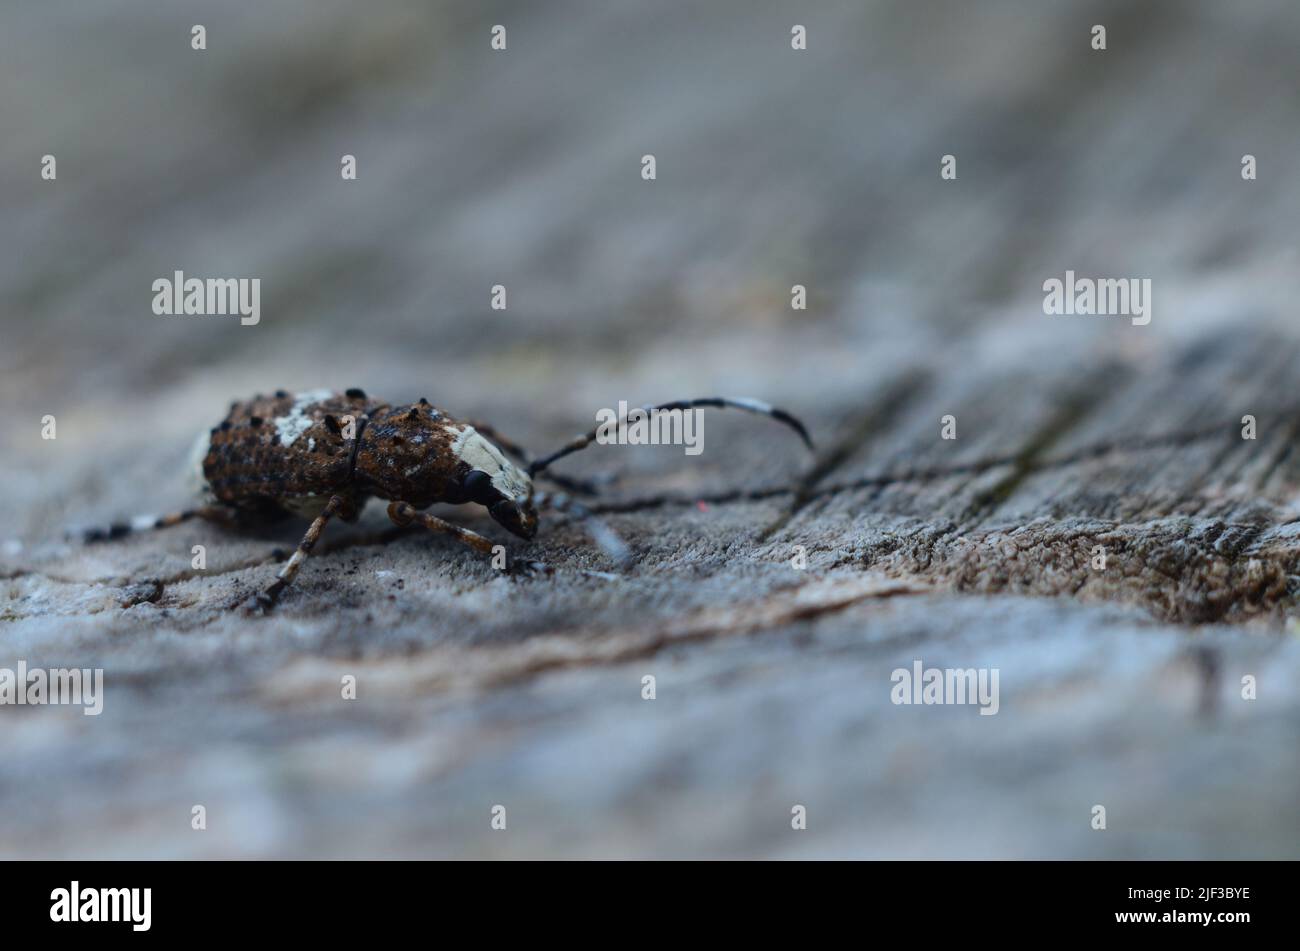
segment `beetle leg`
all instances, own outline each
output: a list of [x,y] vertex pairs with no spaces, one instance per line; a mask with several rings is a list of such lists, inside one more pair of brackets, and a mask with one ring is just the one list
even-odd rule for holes
[[195,518],[200,518],[210,522],[229,523],[234,519],[234,511],[218,504],[173,512],[161,516],[145,515],[134,517],[130,522],[114,523],[105,527],[96,527],[67,531],[67,537],[80,537],[83,542],[87,544],[119,539],[130,534],[160,529],[173,526]]
[[621,567],[629,567],[634,560],[627,544],[620,535],[602,519],[583,504],[561,493],[542,492],[535,495],[535,503],[539,509],[550,509],[567,514],[579,520],[592,539],[607,555]]
[[247,611],[268,610],[274,606],[285,589],[294,581],[303,561],[308,557],[331,517],[338,513],[345,503],[345,499],[341,496],[336,495],[331,497],[325,507],[310,525],[294,553],[280,570],[274,583],[265,590],[250,598],[243,604]]
[[[408,503],[401,501],[392,501],[388,507],[388,513],[391,520],[399,526],[405,526],[414,522],[435,533],[449,535],[468,547],[482,554],[490,556],[494,554],[495,543],[484,536],[427,513],[418,511]],[[506,569],[513,572],[544,569],[542,563],[523,561],[516,558],[506,549]]]
[[585,496],[596,496],[600,494],[598,482],[608,483],[614,481],[615,476],[611,473],[602,473],[598,479],[581,479],[548,471],[540,472],[538,477],[544,479],[569,492]]

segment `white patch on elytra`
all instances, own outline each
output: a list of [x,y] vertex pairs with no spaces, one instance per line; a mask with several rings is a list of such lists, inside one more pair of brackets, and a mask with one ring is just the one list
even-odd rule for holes
[[328,399],[334,394],[328,390],[317,390],[295,394],[294,403],[287,414],[273,420],[281,446],[290,446],[308,430],[315,422],[314,418],[304,412],[310,406]]
[[186,486],[192,495],[205,499],[210,498],[210,487],[206,479],[204,471],[204,462],[210,448],[211,436],[209,430],[204,430],[198,433],[192,446],[186,467]]
[[445,426],[446,431],[455,437],[452,446],[453,453],[472,468],[487,473],[493,486],[507,498],[527,497],[531,491],[531,483],[528,476],[511,463],[498,448],[483,437],[470,425],[458,430],[455,426]]

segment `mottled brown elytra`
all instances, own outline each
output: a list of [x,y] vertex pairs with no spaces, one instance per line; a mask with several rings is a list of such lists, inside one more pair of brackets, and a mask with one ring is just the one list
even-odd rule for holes
[[[371,398],[355,387],[340,393],[324,390],[291,394],[282,390],[232,403],[225,418],[196,441],[193,468],[202,505],[159,517],[149,516],[83,533],[87,542],[119,538],[133,531],[167,527],[195,517],[217,522],[261,521],[293,514],[312,521],[302,540],[270,586],[245,603],[252,610],[270,609],[293,580],[331,517],[355,521],[369,496],[389,500],[388,515],[398,525],[416,524],[452,537],[476,551],[491,555],[495,546],[488,538],[421,511],[436,503],[483,505],[495,521],[517,536],[530,540],[537,533],[539,509],[554,509],[582,518],[596,542],[617,562],[626,563],[630,554],[624,542],[589,510],[563,492],[534,492],[533,479],[539,475],[574,493],[595,493],[593,485],[545,471],[557,460],[595,443],[600,427],[577,437],[550,455],[536,459],[488,425],[458,421],[424,400],[397,406]],[[755,400],[712,397],[647,406],[635,412],[646,414],[703,407],[732,407],[769,416],[795,429],[808,447],[812,445],[804,425],[789,413]],[[538,563],[514,560],[507,555],[503,566],[514,571],[542,568]]]

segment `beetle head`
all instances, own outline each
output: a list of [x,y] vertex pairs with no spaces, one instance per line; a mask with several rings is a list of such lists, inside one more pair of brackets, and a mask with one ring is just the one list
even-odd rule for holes
[[538,524],[537,514],[530,497],[519,499],[504,499],[489,507],[489,514],[500,524],[513,533],[525,539],[530,539],[535,536]]
[[470,427],[465,427],[457,436],[452,446],[457,458],[468,467],[461,480],[461,491],[467,500],[484,505],[493,519],[514,534],[526,539],[534,538],[538,525],[537,513],[533,503],[533,485],[530,477],[506,458],[499,449]]

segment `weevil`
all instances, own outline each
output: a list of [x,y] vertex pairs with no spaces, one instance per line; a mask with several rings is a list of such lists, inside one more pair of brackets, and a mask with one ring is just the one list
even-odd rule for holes
[[[484,536],[422,511],[436,503],[481,505],[505,530],[528,541],[537,534],[540,509],[559,510],[583,519],[595,541],[616,561],[627,562],[628,550],[620,537],[568,493],[592,493],[593,486],[548,471],[551,464],[596,442],[600,427],[582,434],[547,456],[535,458],[489,425],[458,420],[424,400],[395,406],[355,388],[344,391],[277,392],[232,403],[225,418],[196,440],[192,464],[200,505],[159,517],[145,516],[83,535],[88,542],[117,538],[134,531],[163,528],[195,518],[216,522],[262,522],[292,514],[311,521],[304,536],[271,585],[244,603],[248,610],[269,610],[294,580],[331,518],[355,521],[370,496],[388,501],[388,517],[400,527],[414,524],[451,537],[477,552],[492,555],[495,543]],[[768,416],[794,429],[810,450],[813,444],[803,423],[787,412],[753,399],[708,397],[641,407],[641,413],[709,407],[731,407]],[[534,481],[540,476],[569,491],[535,492]],[[515,571],[537,565],[511,558],[506,566]]]

